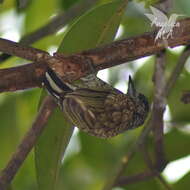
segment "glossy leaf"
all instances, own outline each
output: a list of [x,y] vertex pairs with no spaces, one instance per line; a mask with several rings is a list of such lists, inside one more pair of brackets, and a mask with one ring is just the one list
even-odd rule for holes
[[[1,102],[0,113],[1,118],[0,133],[0,155],[3,155],[0,160],[0,170],[4,167],[7,161],[7,159],[9,159],[11,154],[15,149],[18,142],[19,137],[19,133],[18,126],[15,125],[17,120],[16,115],[16,102],[17,98],[15,95],[14,97],[6,96],[2,104]],[[11,116],[11,120],[10,118]]]
[[72,6],[76,3],[80,2],[81,1],[83,0],[58,0],[58,2],[61,8],[64,8],[62,9],[66,10]]
[[[53,15],[58,13],[55,12],[57,7],[56,1],[52,0],[47,0],[49,1],[43,0],[31,0],[29,4],[25,10],[25,24],[23,34],[28,34],[38,29],[48,23],[48,22]],[[49,36],[45,38],[43,38],[37,42],[35,43],[35,47],[39,48],[40,49],[47,49],[50,45],[54,45],[54,43],[49,43],[53,41],[52,38],[53,38],[56,42],[57,38],[54,34],[54,36]]]
[[49,119],[48,123],[45,130],[39,140],[38,143],[35,148],[35,154],[36,152],[35,160],[37,169],[37,173],[39,189],[43,189],[50,190],[56,189],[56,185],[59,172],[59,168],[61,164],[61,162],[62,156],[65,150],[69,140],[72,134],[72,128],[70,124],[71,123],[66,122],[64,119],[63,113],[56,109],[56,110],[53,114]]
[[[73,129],[72,125],[65,117],[63,111],[62,113],[58,107],[51,116],[48,121],[42,135],[40,137],[35,147],[35,159],[36,171],[38,186],[40,190],[53,190],[57,188],[57,184],[59,175],[59,170],[61,165],[61,161],[62,159],[68,144],[72,135]],[[42,90],[41,97],[39,104],[39,105],[42,103],[43,99],[47,94],[45,90]]]
[[126,4],[127,1],[119,0],[105,4],[101,5],[93,9],[82,16],[81,15],[80,19],[75,22],[67,31],[61,46],[61,51],[62,51],[66,54],[68,54],[88,49],[93,48],[102,44],[108,43],[114,39],[116,33],[120,23]]
[[[178,80],[175,85],[176,86],[172,89],[171,94],[168,101],[172,117],[172,121],[175,122],[182,123],[180,124],[185,124],[190,122],[189,112],[190,108],[190,104],[184,104],[181,100],[182,94],[187,90],[189,90],[190,75],[185,69],[181,74]],[[176,108],[177,106],[177,110]]]
[[178,181],[174,184],[173,183],[172,189],[177,190],[184,190],[188,188],[190,179],[190,172],[189,172]]
[[[39,0],[35,0],[31,1],[29,6],[27,7],[26,16],[25,25],[26,23],[26,33],[32,32],[33,31],[37,29],[47,23],[49,17],[53,15],[55,8],[55,2],[54,0],[50,0],[48,1],[44,0],[38,1]],[[36,18],[34,23],[33,21],[34,17],[35,19]],[[42,15],[41,13],[43,11],[43,13]],[[42,10],[47,10],[45,11]]]
[[[90,48],[95,47],[100,44],[108,42],[114,39],[115,34],[119,25],[122,14],[125,9],[126,1],[116,1],[100,6],[90,11],[78,19],[70,28],[66,33],[61,45],[60,46],[58,51],[60,52],[69,54],[75,52]],[[51,116],[57,121],[48,123],[48,125],[40,139],[37,145],[35,150],[36,154],[36,162],[38,182],[40,190],[51,190],[56,189],[57,183],[57,179],[61,162],[60,161],[62,157],[64,151],[67,145],[72,132],[71,124],[67,124],[67,120],[64,119],[63,114],[58,111]],[[83,31],[82,35],[78,34]],[[56,155],[51,153],[56,152]],[[94,30],[95,27],[98,30]],[[66,139],[65,143],[63,139]]]
[[188,148],[184,148],[190,146],[190,140],[189,142],[190,136],[190,134],[187,133],[176,129],[173,129],[172,131],[165,135],[165,140],[164,142],[165,146],[165,150],[167,158],[169,161],[173,161],[189,155],[189,151]]
[[[14,152],[16,151],[18,145],[29,128],[30,127],[36,112],[38,97],[38,90],[29,90],[24,92],[20,92],[12,95],[8,93],[0,97],[0,117],[1,115],[0,130],[0,170],[4,168]],[[12,189],[35,189],[36,185],[35,174],[34,166],[33,153],[30,153],[15,177],[12,185]]]

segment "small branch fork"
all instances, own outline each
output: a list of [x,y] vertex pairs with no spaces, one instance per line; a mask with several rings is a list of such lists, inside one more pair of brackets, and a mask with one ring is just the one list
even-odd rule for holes
[[[164,49],[166,45],[161,41],[154,44],[155,32],[147,33],[139,36],[118,41],[112,43],[101,47],[85,51],[68,56],[63,55],[55,52],[54,56],[50,56],[47,52],[33,48],[25,47],[17,43],[2,39],[0,39],[0,51],[29,60],[35,62],[30,64],[12,68],[8,69],[0,69],[1,80],[0,83],[0,92],[13,91],[17,90],[21,90],[33,87],[39,87],[41,83],[41,79],[45,73],[47,65],[51,67],[66,82],[71,82],[80,78],[92,72],[97,71],[130,61],[139,58],[157,53]],[[168,44],[171,48],[180,45],[185,45],[189,43],[190,39],[190,18],[180,20],[180,28],[176,27],[173,34],[173,39],[168,39]],[[18,80],[15,83],[15,78]],[[93,65],[93,71],[91,70]]]
[[[102,190],[110,190],[116,186],[123,186],[134,183],[149,179],[157,176],[160,181],[167,190],[171,190],[171,188],[164,180],[160,175],[160,173],[165,167],[167,162],[166,162],[163,148],[163,144],[162,140],[163,130],[161,130],[163,127],[163,116],[165,105],[165,100],[169,95],[179,76],[183,69],[185,63],[190,55],[190,46],[187,46],[181,55],[179,59],[170,76],[164,86],[164,82],[163,76],[164,66],[162,63],[159,67],[158,63],[165,58],[164,57],[163,52],[158,55],[156,64],[155,65],[155,72],[154,76],[155,88],[154,96],[153,107],[150,117],[138,139],[135,142],[135,143],[128,152],[122,159],[119,166],[117,171],[110,181],[110,178]],[[124,174],[130,161],[138,148],[143,147],[144,150],[145,143],[147,135],[149,134],[152,129],[154,133],[158,132],[159,136],[155,138],[156,154],[156,164],[152,163],[148,152],[144,152],[146,162],[149,168],[149,170],[136,174],[132,176],[125,176]],[[157,80],[163,80],[160,84],[157,84]],[[160,129],[154,129],[157,127],[162,128]],[[159,142],[161,146],[158,145]],[[157,114],[156,116],[155,118],[155,114]]]
[[[87,9],[88,11],[90,7],[98,1],[96,0],[86,0],[81,2],[80,2],[73,5],[68,11],[64,12],[61,13],[52,18],[49,23],[48,23],[42,27],[33,32],[28,34],[21,39],[20,42],[23,45],[29,45],[49,35],[53,34],[71,21],[76,17],[78,17],[83,14]],[[8,54],[4,54],[7,52],[5,52],[1,55],[0,56],[0,62],[4,61],[10,57],[10,55]]]
[[[149,33],[136,37],[115,42],[106,46],[74,54],[70,56],[65,56],[57,53],[51,56],[46,52],[34,48],[24,47],[16,43],[4,39],[0,39],[0,51],[36,62],[29,64],[7,69],[0,69],[0,74],[1,78],[0,85],[0,92],[13,91],[40,86],[41,82],[41,79],[46,71],[47,65],[57,72],[63,79],[65,81],[71,82],[94,71],[90,71],[89,62],[93,65],[96,71],[116,65],[145,56],[154,54],[159,52],[165,48],[164,44],[160,42],[161,43],[154,44],[155,32]],[[8,186],[28,154],[36,142],[55,106],[50,97],[47,97],[44,101],[37,117],[32,127],[26,135],[6,167],[1,173],[0,178],[0,189],[5,190]],[[130,152],[126,155],[121,163],[121,166],[118,172],[114,177],[113,184],[108,186],[112,187],[120,183],[125,184],[131,181],[126,177],[122,176],[124,171],[127,166],[128,162],[132,157],[138,147],[143,144],[146,137],[152,128],[151,119],[147,124],[141,135],[134,146],[131,148]],[[167,40],[170,47],[174,47],[180,45],[188,44],[190,37],[190,19],[185,19],[180,21],[181,28],[174,31],[174,39]],[[131,177],[131,180],[135,181],[135,178],[140,180],[155,176],[155,171],[149,171],[149,173],[144,173]],[[181,72],[177,71],[172,73],[171,79],[170,87],[172,87],[180,73]],[[170,89],[165,88],[166,95],[169,94]]]
[[44,99],[38,114],[31,128],[27,133],[18,147],[16,152],[15,152],[5,168],[0,172],[0,190],[6,190],[8,187],[11,181],[15,175],[29,153],[33,147],[44,128],[46,123],[47,123],[48,119],[56,106],[54,102],[53,100],[52,102],[52,97],[48,96]]

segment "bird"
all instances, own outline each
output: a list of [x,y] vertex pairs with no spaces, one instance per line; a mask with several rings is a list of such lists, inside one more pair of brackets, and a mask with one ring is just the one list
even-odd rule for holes
[[129,76],[128,89],[127,94],[125,94],[106,83],[97,77],[92,77],[92,75],[88,78],[95,79],[89,83],[88,88],[84,87],[73,88],[64,83],[61,79],[50,67],[47,71],[43,80],[43,85],[47,89],[48,93],[52,95],[59,106],[64,113],[66,117],[73,125],[78,127],[82,131],[94,136],[101,138],[110,138],[115,136],[126,131],[126,130],[133,129],[142,125],[146,119],[149,111],[149,106],[147,98],[142,94],[137,92],[134,86],[131,76]]

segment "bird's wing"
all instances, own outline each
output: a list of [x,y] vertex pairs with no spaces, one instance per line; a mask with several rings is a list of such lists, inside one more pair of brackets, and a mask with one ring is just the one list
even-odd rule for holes
[[164,13],[157,9],[151,6],[150,7],[150,8],[153,14],[156,18],[156,22],[155,25],[159,27],[163,27],[164,25],[168,23],[168,18]]

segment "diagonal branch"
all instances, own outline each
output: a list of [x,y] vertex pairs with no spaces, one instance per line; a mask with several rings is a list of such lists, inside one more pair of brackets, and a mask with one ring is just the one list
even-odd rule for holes
[[182,53],[176,66],[172,72],[166,84],[165,89],[165,95],[167,98],[170,94],[171,90],[175,84],[176,81],[182,71],[187,60],[190,55],[190,45],[188,45],[184,50]]
[[[46,106],[50,105],[50,108],[55,105],[52,105],[52,102],[48,102],[51,100],[45,100],[48,101],[44,103],[45,109],[44,111],[42,107],[39,115],[34,123],[32,128],[24,139],[22,143],[21,143],[17,152],[16,152],[7,166],[3,171],[1,176],[0,177],[0,188],[2,185],[2,188],[9,183],[14,176],[16,172],[19,168],[22,163],[33,146],[42,129],[44,124],[47,120],[50,114],[51,114],[47,108]],[[148,121],[147,127],[146,127],[136,143],[127,156],[124,157],[127,159],[123,159],[119,175],[118,176],[117,180],[115,180],[115,185],[120,183],[120,179],[119,176],[121,176],[124,170],[127,166],[128,162],[135,152],[135,151],[139,145],[143,144],[143,142],[149,132],[150,132],[151,128]],[[183,67],[178,65],[184,65],[187,59],[190,54],[189,47],[187,47],[180,57],[179,61],[171,75],[171,76],[168,81],[167,84],[171,84],[166,87],[168,94],[171,89],[175,83]],[[126,178],[126,183],[128,183],[128,177],[122,177],[121,182],[122,180],[121,184],[125,184],[125,180]],[[29,139],[28,138],[29,135],[31,137],[29,141],[25,139]],[[44,113],[46,116],[46,112],[48,114],[47,117],[44,117]],[[151,174],[146,174],[152,176],[153,176],[152,172]],[[41,118],[42,116],[43,114],[43,119]],[[146,175],[145,173],[145,177],[146,179]]]
[[46,70],[47,65],[45,64],[40,63],[36,64],[32,63],[33,64],[27,64],[22,66],[14,67],[6,69],[0,69],[0,74],[1,78],[0,83],[0,92],[13,91],[30,88],[39,87],[41,86],[41,82],[40,82],[45,70]]
[[163,51],[156,55],[155,67],[154,78],[154,87],[155,85],[154,92],[154,96],[152,114],[151,123],[154,137],[155,149],[156,164],[156,168],[158,171],[162,171],[164,167],[165,169],[166,164],[164,150],[163,139],[164,133],[163,135],[164,125],[163,117],[166,105],[166,97],[164,96],[165,88],[165,68],[166,64],[165,51]]
[[[127,176],[123,176],[125,171],[125,170],[130,162],[130,161],[137,150],[144,142],[147,136],[152,129],[151,119],[153,114],[151,111],[150,119],[148,119],[142,132],[129,151],[121,160],[120,164],[117,171],[112,178],[112,179],[107,182],[104,187],[103,190],[108,190],[112,189],[112,187],[120,185],[125,186],[123,185],[128,184],[128,180],[131,178]],[[189,46],[188,46],[181,55],[179,59],[177,64],[173,70],[168,80],[167,80],[165,88],[163,92],[164,92],[163,96],[168,97],[179,76],[182,71],[184,65],[190,55],[190,50]]]
[[59,14],[51,19],[50,22],[39,29],[23,37],[20,42],[23,44],[29,45],[41,39],[42,38],[47,36],[53,34],[67,24],[76,17],[77,17],[81,15],[86,11],[93,5],[98,1],[96,0],[86,0],[75,4],[67,11]]
[[20,168],[26,157],[33,147],[43,130],[46,125],[45,125],[53,111],[56,105],[50,96],[47,96],[44,100],[42,104],[38,114],[31,128],[27,133],[18,147],[17,151],[15,152],[5,168],[0,172],[0,190],[6,190],[6,189],[17,172],[19,168]]
[[[155,167],[156,166],[154,166],[149,153],[146,146],[145,145],[144,143],[143,145],[143,152],[142,150],[144,157],[145,161],[150,170],[149,172],[151,172],[155,175],[150,176],[153,177],[151,178],[155,177],[159,180],[162,185],[164,189],[168,190],[172,190],[171,186],[169,185],[159,172]],[[145,173],[147,173],[146,170]]]
[[[41,66],[48,64],[52,69],[56,71],[63,80],[67,82],[71,82],[91,73],[97,71],[117,65],[146,56],[154,54],[159,52],[165,48],[165,44],[161,41],[156,43],[154,42],[155,34],[154,32],[150,33],[146,33],[139,36],[118,41],[112,43],[104,46],[74,54],[70,56],[66,56],[59,54],[54,54],[54,56],[50,56],[45,52],[35,49],[31,50],[31,48],[24,47],[16,43],[11,44],[12,42],[8,41],[6,47],[5,44],[6,44],[5,40],[0,40],[0,50],[10,54],[24,58],[36,62],[41,62],[41,64],[31,64],[27,69],[27,65],[21,66],[21,68],[25,66],[25,72],[20,74],[17,80],[16,87],[14,81],[15,79],[8,76],[7,75],[14,75],[14,72],[17,72],[18,67],[12,68],[10,73],[8,69],[4,70],[0,70],[0,75],[5,77],[1,77],[0,86],[0,92],[8,91],[13,90],[25,89],[31,87],[35,87],[39,86],[40,80],[46,70],[46,66]],[[168,39],[168,44],[171,48],[179,45],[188,44],[190,40],[190,18],[180,20],[180,28],[175,28],[173,35],[175,37],[172,39]],[[35,79],[34,81],[28,80],[30,81],[25,80],[25,84],[22,83],[23,79],[27,75],[31,75],[31,78]],[[6,79],[7,77],[13,80],[8,82],[6,87]],[[92,65],[94,69],[92,71]],[[6,73],[6,78],[5,76],[4,72]]]
[[[30,33],[23,37],[20,41],[21,44],[29,45],[49,35],[53,34],[67,24],[76,17],[80,16],[81,15],[86,11],[94,4],[98,1],[96,0],[87,0],[77,3],[71,7],[68,11],[61,13],[51,19],[50,22],[45,25],[39,29],[35,31]],[[8,58],[10,57],[9,52],[8,54],[4,54],[0,55],[0,61],[4,61]],[[4,53],[6,53],[5,51]]]
[[135,183],[142,181],[148,180],[158,175],[158,173],[154,171],[147,170],[147,171],[142,172],[132,176],[126,177],[128,178],[124,177],[121,177],[119,181],[116,182],[115,186],[122,186]]
[[23,46],[22,44],[8,40],[0,38],[0,51],[1,51],[8,54],[14,55],[18,57],[36,62],[37,61],[43,61],[49,57],[49,53],[48,53],[45,51],[31,47]]

